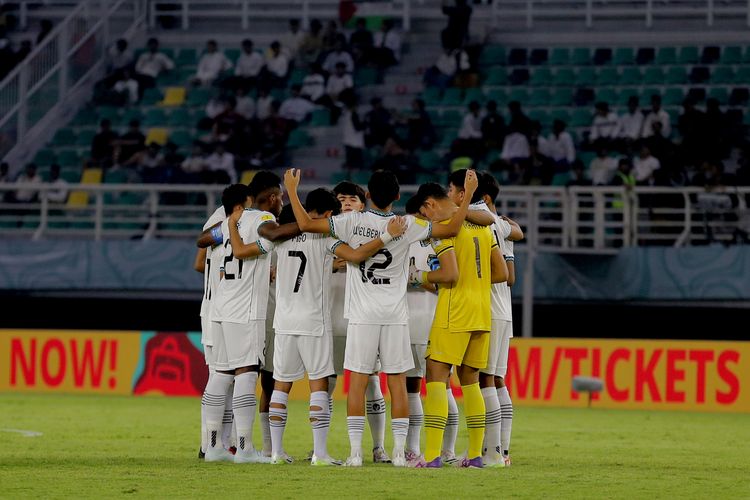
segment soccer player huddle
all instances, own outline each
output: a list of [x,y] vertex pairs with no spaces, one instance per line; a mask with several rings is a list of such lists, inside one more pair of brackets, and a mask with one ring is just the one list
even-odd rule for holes
[[[294,461],[283,448],[289,394],[294,382],[309,378],[309,418],[313,436],[310,462],[318,466],[342,465],[355,467],[363,465],[362,441],[366,420],[373,436],[373,462],[399,466],[436,468],[447,464],[473,468],[510,466],[509,449],[513,409],[504,381],[512,326],[510,288],[515,278],[512,242],[524,238],[517,223],[495,212],[499,186],[490,174],[464,170],[451,173],[447,190],[435,183],[424,184],[406,204],[407,216],[396,216],[391,209],[400,196],[399,182],[393,172],[374,171],[366,190],[344,181],[331,191],[321,188],[310,191],[303,204],[298,195],[301,171],[289,168],[282,179],[270,172],[258,172],[247,186],[238,183],[224,189],[221,205],[209,219],[199,240],[195,268],[204,273],[204,295],[201,309],[202,339],[210,375],[202,400],[201,456],[207,461],[284,464]],[[343,464],[328,455],[327,445],[336,379],[348,369],[347,424],[351,453]],[[469,441],[468,452],[460,459],[454,451],[459,417],[450,382],[453,369],[461,384]],[[392,454],[385,452],[386,407],[378,373],[384,373],[391,396]],[[259,413],[264,446],[257,450],[252,440],[255,415]],[[424,425],[426,439],[424,453],[419,440]],[[259,378],[262,386],[260,403],[255,400]],[[421,399],[422,380],[426,381],[426,400]],[[291,202],[283,207],[284,188]]]

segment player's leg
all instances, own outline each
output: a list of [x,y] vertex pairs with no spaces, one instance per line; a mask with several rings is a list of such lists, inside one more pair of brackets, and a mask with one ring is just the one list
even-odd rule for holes
[[391,399],[391,424],[394,442],[392,460],[394,466],[402,467],[406,466],[405,447],[409,424],[409,409],[408,396],[406,388],[406,372],[414,367],[411,350],[409,333],[407,325],[386,325],[381,327],[381,333],[378,347],[382,369],[387,375]]
[[[206,394],[206,389],[214,372],[212,348],[209,344],[211,336],[210,330],[211,326],[210,322],[207,317],[201,316],[201,324],[202,332],[201,341],[204,352],[204,356],[208,374],[206,386],[203,394]],[[206,427],[205,410],[205,405],[202,397],[201,402],[201,435],[200,446],[198,455],[200,460],[204,458],[208,440]]]
[[500,444],[503,455],[503,459],[506,466],[510,466],[511,462],[509,452],[511,437],[513,414],[513,404],[509,393],[504,381],[505,376],[507,372],[507,364],[510,339],[512,335],[512,322],[506,322],[505,328],[503,332],[500,351],[501,355],[499,364],[495,379],[495,386],[497,391],[501,412]]
[[350,443],[350,456],[346,462],[346,466],[362,466],[362,439],[365,423],[365,395],[370,373],[374,371],[377,357],[380,331],[380,327],[376,325],[350,324],[348,325],[345,355],[344,368],[350,371],[350,378],[349,391],[347,399],[347,425]]
[[378,463],[390,463],[391,461],[384,449],[384,445],[386,425],[386,405],[380,382],[379,374],[377,372],[369,376],[366,392],[366,413],[367,419],[371,432],[373,444],[373,462]]
[[469,441],[467,457],[462,463],[462,467],[482,467],[482,446],[485,429],[485,414],[486,410],[483,396],[479,384],[479,368],[486,368],[489,348],[489,332],[471,332],[470,341],[465,352],[462,365],[458,367],[457,372],[462,388]]
[[451,364],[428,358],[426,362],[426,396],[424,404],[425,448],[424,459],[426,467],[442,467],[442,462],[440,458],[444,432],[448,414],[448,405],[446,388],[449,380]]
[[441,456],[443,463],[451,465],[456,464],[459,460],[455,452],[455,448],[459,426],[459,412],[456,400],[453,393],[449,378],[447,385],[446,396],[448,404],[448,411],[445,429],[443,437]]
[[216,371],[207,384],[202,400],[205,410],[206,420],[207,446],[205,456],[206,462],[221,461],[232,461],[233,457],[226,449],[221,435],[225,398],[234,378],[234,374],[229,365],[226,344],[224,340],[222,324],[213,321],[211,325],[214,338],[213,354]]
[[487,366],[480,370],[479,382],[486,409],[485,422],[485,435],[483,449],[483,462],[485,466],[504,466],[500,444],[501,422],[501,414],[500,405],[494,379],[499,367],[501,355],[500,348],[505,320],[493,320],[490,334],[489,351]]
[[[271,439],[271,462],[275,464],[293,463],[292,458],[284,451],[283,442],[283,437],[286,427],[288,411],[288,395],[292,387],[293,382],[302,379],[304,375],[304,367],[298,345],[299,336],[282,334],[274,336],[274,343],[272,363],[275,371],[274,376],[275,380],[273,393],[270,400],[269,415],[269,420]],[[272,361],[268,355],[267,360]]]
[[406,452],[407,460],[416,461],[421,455],[420,439],[422,427],[424,422],[424,415],[421,397],[421,388],[425,370],[425,361],[426,345],[418,344],[411,344],[411,351],[415,367],[407,373],[407,389],[409,404],[409,430],[407,436],[407,445]]
[[327,448],[327,439],[330,427],[330,416],[328,386],[329,376],[334,373],[333,354],[333,339],[328,331],[323,337],[307,337],[299,339],[300,353],[309,378],[310,393],[309,420],[312,428],[313,438],[313,452],[311,458],[311,465],[318,466],[341,465],[340,461],[335,460],[329,456]]
[[263,445],[261,453],[266,457],[270,457],[272,453],[271,435],[270,426],[270,406],[272,395],[275,389],[274,373],[263,368],[260,372],[261,391],[261,395],[259,403],[259,415],[261,434]]

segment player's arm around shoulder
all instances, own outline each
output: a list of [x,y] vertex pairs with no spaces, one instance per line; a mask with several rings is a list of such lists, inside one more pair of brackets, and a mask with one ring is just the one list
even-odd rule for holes
[[492,248],[490,255],[491,277],[491,283],[501,283],[507,281],[509,275],[508,268],[499,247],[495,244]]
[[479,226],[489,226],[495,223],[495,218],[487,206],[483,201],[479,203],[470,205],[466,218],[466,221]]
[[410,264],[410,272],[409,281],[412,286],[418,286],[428,284],[441,284],[445,286],[452,286],[459,280],[459,270],[454,249],[454,242],[453,237],[441,240],[434,240],[432,244],[437,256],[439,263],[439,268],[432,271],[421,271],[416,268],[414,264]]
[[513,241],[519,241],[524,239],[524,234],[519,224],[506,216],[499,216],[506,222],[510,225],[511,229],[510,233],[507,238],[508,240]]
[[402,235],[406,229],[406,220],[402,217],[398,216],[393,218],[388,222],[387,231],[377,238],[355,249],[339,240],[333,247],[333,254],[340,258],[353,263],[359,263],[366,260],[377,252],[395,238]]
[[245,223],[241,233],[238,224],[244,215],[250,213],[246,211],[238,211],[231,214],[228,223],[230,239],[234,256],[240,259],[244,259],[251,258],[266,254],[273,249],[273,245],[271,241],[260,238],[254,242],[246,242],[249,230],[249,220]]
[[456,237],[468,213],[471,199],[478,186],[478,180],[475,170],[468,170],[464,183],[464,197],[462,202],[458,209],[450,219],[447,224],[436,224],[432,226],[432,237],[439,239]]
[[199,248],[196,253],[194,264],[194,270],[202,274],[205,272],[205,261],[207,252],[207,248]]
[[301,177],[301,169],[289,168],[284,175],[284,183],[297,223],[299,231],[303,232],[320,233],[324,234],[331,232],[330,218],[315,219],[311,218],[305,209],[298,195],[298,188]]
[[223,237],[221,229],[222,221],[219,221],[202,232],[196,241],[197,248],[206,248],[220,245],[223,241]]

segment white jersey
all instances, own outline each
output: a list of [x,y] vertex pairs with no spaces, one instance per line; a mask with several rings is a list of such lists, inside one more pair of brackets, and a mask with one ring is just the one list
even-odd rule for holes
[[[347,269],[347,284],[345,314],[350,323],[359,324],[388,325],[406,325],[408,321],[408,308],[406,302],[406,292],[408,281],[408,251],[411,244],[431,237],[432,223],[406,215],[407,228],[404,234],[395,238],[366,261],[358,265],[349,263]],[[367,243],[386,232],[388,223],[395,215],[370,209],[364,212],[353,212],[335,216],[330,219],[331,235],[355,248]]]
[[[512,321],[512,309],[510,289],[506,282],[492,284],[491,303],[493,320],[501,320]],[[490,226],[496,239],[498,245],[502,252],[504,257],[506,256],[504,243],[510,234],[512,229],[509,223],[496,214],[491,212],[484,202],[470,204],[470,210],[483,210],[491,213],[495,218],[495,223]]]
[[271,251],[272,244],[259,236],[258,231],[263,224],[276,221],[274,216],[268,212],[246,208],[238,222],[238,229],[240,237],[245,244],[259,243],[266,253],[259,256],[245,259],[238,259],[233,256],[229,232],[228,219],[221,224],[224,242],[221,248],[223,253],[222,266],[224,275],[217,287],[215,299],[212,304],[212,321],[236,323],[246,323],[252,320],[266,320],[270,281],[271,258],[267,252]]
[[346,337],[348,322],[345,316],[346,293],[347,268],[345,267],[332,274],[330,283],[331,289],[331,296],[332,308],[331,312],[333,336]]
[[[419,288],[409,287],[407,294],[407,301],[409,312],[409,331],[411,344],[427,345],[437,303],[437,295],[420,287]],[[422,241],[411,244],[409,251],[409,261],[414,263],[415,267],[421,271],[431,271],[439,268],[439,261],[429,241]]]
[[[209,246],[206,250],[204,277],[204,291],[200,313],[200,317],[209,317],[210,307],[212,299],[216,292],[216,287],[220,278],[220,268],[222,263],[217,261],[218,254]],[[211,215],[203,227],[204,231],[215,225],[217,223],[226,220],[225,208],[221,206]]]
[[274,329],[277,335],[286,334],[312,336],[331,335],[331,289],[330,284],[334,250],[341,242],[325,234],[303,233],[276,246],[277,259],[276,278],[276,309],[274,323]]

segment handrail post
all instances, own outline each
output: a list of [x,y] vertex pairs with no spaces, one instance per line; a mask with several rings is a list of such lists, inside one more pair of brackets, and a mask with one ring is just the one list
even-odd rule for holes
[[95,241],[101,241],[102,237],[103,227],[103,191],[98,190],[95,195],[95,212],[94,231],[94,235]]
[[39,225],[32,238],[33,241],[38,241],[42,236],[48,225],[49,202],[47,196],[49,191],[45,190],[41,194],[40,219]]
[[631,222],[632,246],[637,246],[640,240],[639,233],[640,229],[639,224],[640,199],[634,189],[627,189],[626,195],[630,202],[631,206]]
[[673,247],[680,247],[684,246],[685,242],[689,242],[692,231],[692,212],[691,207],[690,198],[688,193],[683,192],[684,208],[684,217],[683,219],[684,223],[684,227],[682,232],[675,242]]
[[569,217],[570,231],[569,235],[571,247],[576,248],[579,246],[578,236],[579,232],[579,221],[580,217],[579,210],[580,199],[578,191],[573,190],[569,201],[570,205]]
[[646,7],[646,19],[645,24],[647,28],[651,28],[653,24],[653,0],[647,0]]
[[249,9],[248,0],[242,0],[241,9],[242,10],[241,15],[241,26],[242,30],[248,30],[249,24]]
[[567,250],[570,246],[570,199],[567,187],[564,187],[560,189],[562,194],[561,199],[561,216],[562,220],[561,239],[561,247]]
[[623,226],[622,228],[623,246],[628,247],[632,246],[632,228],[633,210],[632,195],[628,193],[625,193],[621,198],[623,201],[623,217],[622,222]]
[[158,202],[159,198],[158,193],[155,189],[151,189],[149,193],[149,225],[145,233],[144,232],[143,240],[149,240],[154,237],[156,233],[158,222]]
[[403,0],[403,8],[402,6],[403,11],[402,16],[403,14],[402,23],[402,29],[407,32],[411,30],[411,0]]
[[182,4],[181,21],[181,26],[182,30],[189,30],[189,4],[188,0],[183,0]]
[[19,24],[22,29],[26,29],[28,26],[28,13],[27,2],[21,1],[19,7]]
[[526,19],[526,27],[529,29],[533,28],[533,0],[527,0]]
[[586,18],[585,23],[587,28],[591,28],[593,23],[593,0],[586,0]]
[[714,23],[714,1],[712,0],[707,0],[707,26],[711,27]]
[[310,26],[309,0],[301,0],[302,6],[302,23],[303,29],[308,30]]
[[604,212],[603,195],[598,189],[594,194],[594,248],[600,249],[604,248],[604,219],[605,221]]

